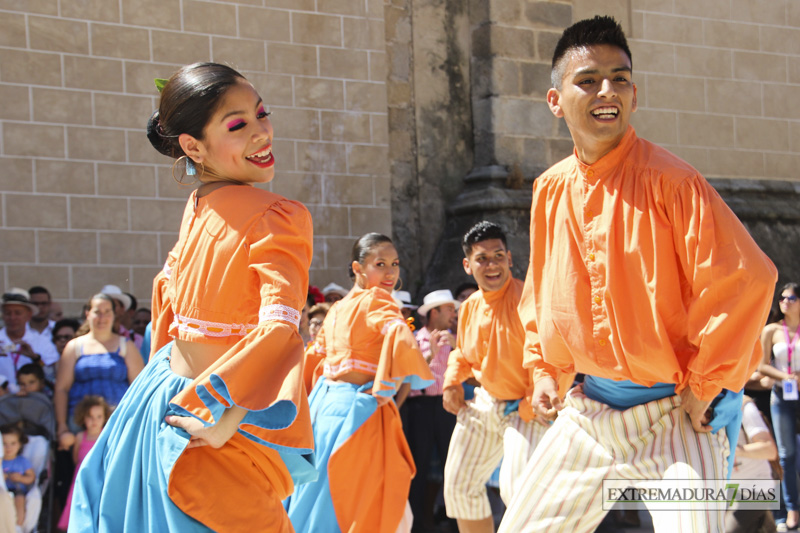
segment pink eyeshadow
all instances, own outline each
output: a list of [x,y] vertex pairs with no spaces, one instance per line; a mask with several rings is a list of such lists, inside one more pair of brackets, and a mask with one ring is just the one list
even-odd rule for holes
[[244,121],[240,119],[232,121],[231,122],[227,124],[227,128],[229,129],[234,127],[241,123],[245,122]]

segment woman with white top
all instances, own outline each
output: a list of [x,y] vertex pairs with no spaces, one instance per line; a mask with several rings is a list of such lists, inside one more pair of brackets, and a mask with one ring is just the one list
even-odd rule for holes
[[800,287],[797,283],[788,283],[780,289],[778,320],[767,325],[762,332],[763,361],[759,368],[760,373],[776,380],[771,396],[771,414],[778,448],[780,463],[783,469],[782,491],[787,510],[786,529],[796,529],[800,520],[800,507],[798,499],[797,469],[796,465],[797,447],[795,438],[796,432],[796,417],[799,403],[797,389],[800,372]]

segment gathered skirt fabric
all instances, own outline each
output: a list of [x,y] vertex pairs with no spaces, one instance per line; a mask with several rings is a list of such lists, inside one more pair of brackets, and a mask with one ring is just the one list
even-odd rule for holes
[[[292,530],[275,489],[275,478],[258,458],[250,462],[254,448],[265,448],[238,434],[219,449],[204,446],[186,450],[190,435],[183,430],[166,424],[164,417],[176,413],[168,407],[170,400],[189,385],[193,380],[173,374],[169,364],[170,342],[156,354],[128,390],[77,473],[68,531],[116,532],[173,531],[179,532],[222,531],[241,531],[242,526],[253,525],[255,531],[287,532]],[[202,454],[202,471],[196,472],[176,464],[183,453]],[[276,470],[283,467],[277,452],[269,450]],[[170,475],[181,478],[182,483],[170,493]],[[185,512],[174,503],[173,498],[189,503]],[[236,464],[253,465],[245,469],[231,465]]]
[[297,532],[317,533],[366,532],[372,533],[395,532],[403,519],[407,506],[408,491],[415,469],[402,429],[398,411],[393,401],[379,408],[374,397],[364,391],[371,387],[371,383],[361,386],[348,383],[330,381],[323,377],[319,379],[309,397],[314,433],[316,463],[318,475],[318,481],[297,486],[291,497],[284,502],[293,526]]

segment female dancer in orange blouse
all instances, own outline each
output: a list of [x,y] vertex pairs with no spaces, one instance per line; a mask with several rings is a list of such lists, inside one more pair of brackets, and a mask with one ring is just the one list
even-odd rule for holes
[[[403,519],[411,480],[415,472],[415,467],[403,433],[397,408],[392,399],[401,384],[408,383],[414,390],[431,385],[433,378],[412,334],[391,294],[399,275],[399,259],[391,239],[376,233],[370,233],[358,240],[353,249],[351,270],[354,286],[347,296],[332,305],[315,340],[314,354],[309,353],[306,360],[307,374],[319,376],[309,397],[314,427],[314,436],[318,481],[297,488],[285,506],[297,532],[330,533],[348,532],[394,533]],[[308,371],[316,365],[317,373]]]
[[70,522],[70,531],[292,531],[280,501],[292,492],[294,482],[312,479],[316,474],[306,458],[313,446],[307,400],[302,379],[302,342],[297,329],[306,294],[312,235],[311,219],[304,206],[253,186],[273,180],[275,159],[272,153],[273,130],[259,93],[239,73],[223,65],[207,63],[185,66],[172,76],[163,89],[159,108],[148,124],[148,138],[158,151],[185,163],[188,175],[194,173],[201,184],[187,202],[178,239],[153,287],[153,355],[144,372],[133,383],[78,473]]

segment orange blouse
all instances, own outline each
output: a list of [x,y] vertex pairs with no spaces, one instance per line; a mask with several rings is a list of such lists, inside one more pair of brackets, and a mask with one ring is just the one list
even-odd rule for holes
[[[418,388],[422,381],[432,381],[433,377],[411,331],[403,317],[396,302],[388,292],[380,288],[358,290],[341,300],[335,302],[327,314],[313,347],[306,356],[306,366],[312,366],[318,361],[316,375],[308,377],[310,386],[320,374],[333,379],[353,371],[375,376],[373,392],[383,391],[384,395],[393,395],[405,378],[411,377],[413,388]],[[310,376],[308,368],[305,373]]]
[[538,379],[559,369],[651,386],[657,383],[675,383],[677,392],[689,385],[697,398],[706,401],[715,397],[722,388],[739,391],[761,359],[759,338],[772,298],[777,270],[715,190],[694,168],[669,152],[636,136],[631,126],[617,147],[591,166],[584,164],[574,155],[555,165],[534,181],[531,220],[531,259],[519,312],[527,333],[525,361]]
[[[178,241],[154,282],[152,344],[153,355],[173,338],[230,347],[225,353],[169,403],[177,413],[195,417],[210,425],[232,404],[248,410],[231,445],[251,449],[257,442],[261,451],[250,450],[250,459],[266,454],[268,460],[258,466],[273,482],[282,498],[292,491],[292,482],[274,450],[284,452],[283,461],[298,459],[314,449],[307,398],[302,381],[303,342],[298,332],[300,313],[306,298],[309,266],[312,254],[312,223],[310,215],[303,205],[255,187],[228,185],[199,198],[193,192],[185,209]],[[186,450],[179,461],[182,471],[187,470],[195,449]]]

